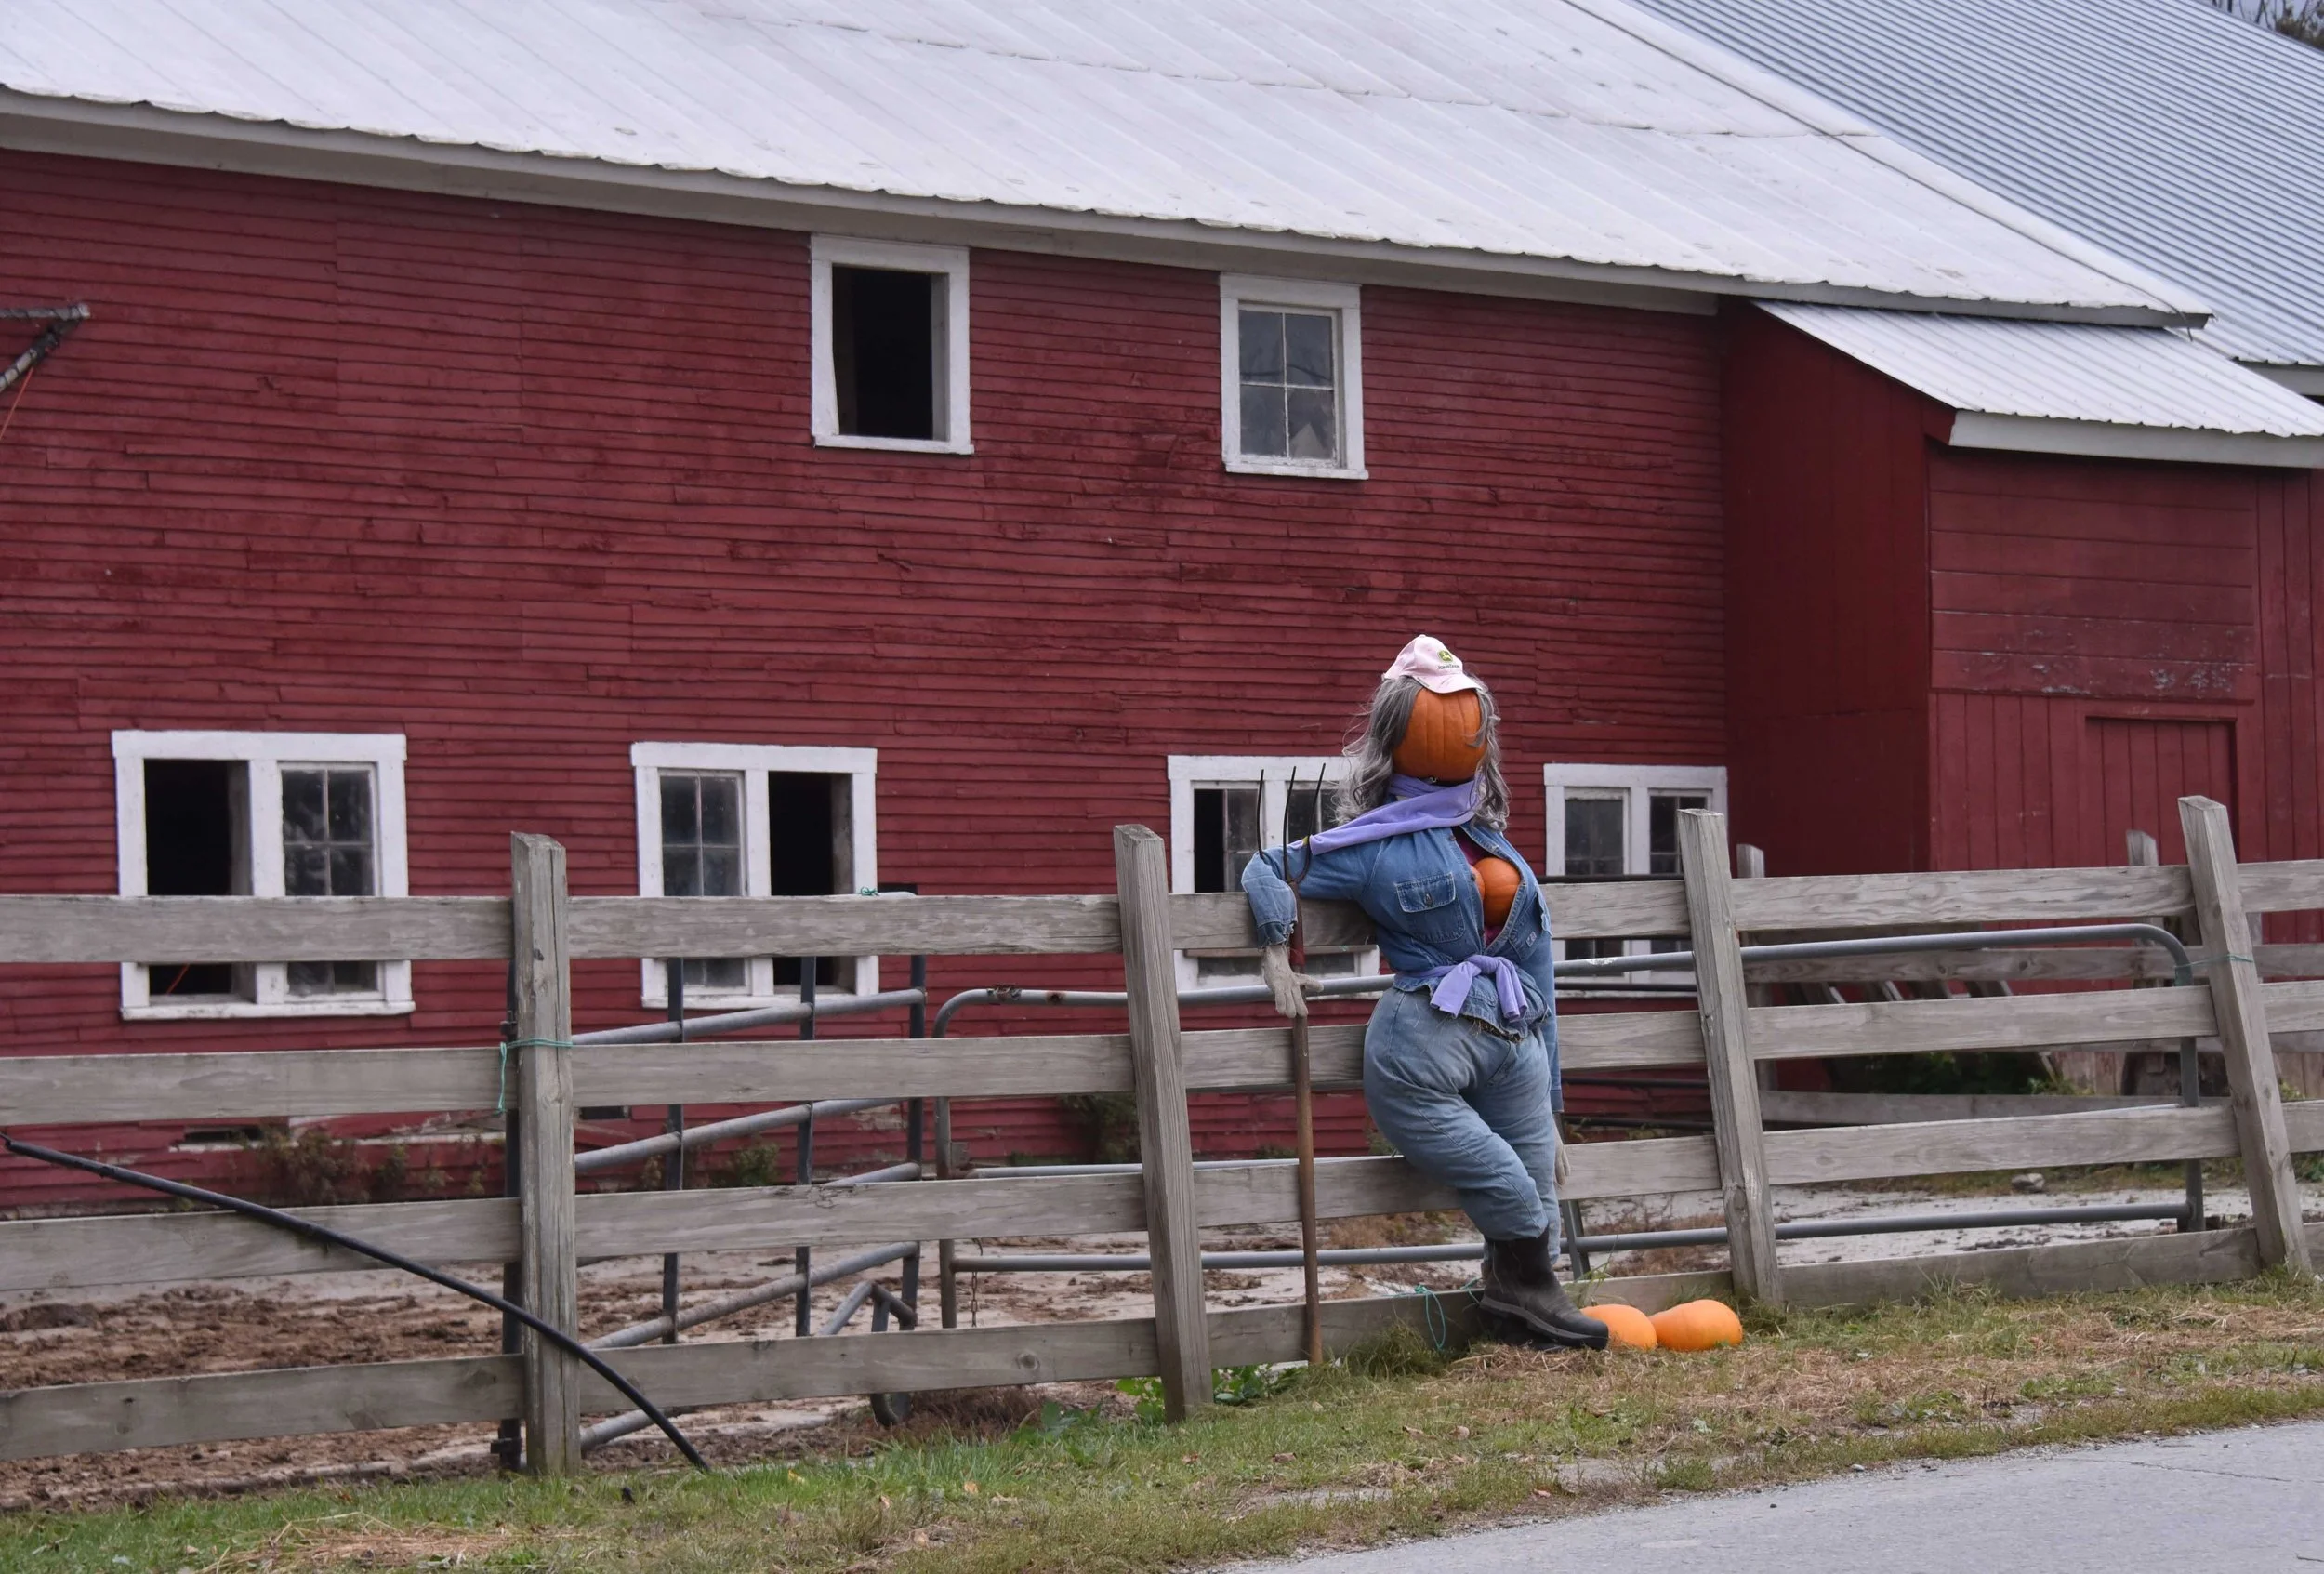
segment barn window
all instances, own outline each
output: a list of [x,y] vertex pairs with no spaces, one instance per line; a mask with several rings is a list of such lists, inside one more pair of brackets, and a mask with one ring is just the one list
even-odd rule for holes
[[[877,888],[875,833],[876,750],[692,743],[639,743],[631,750],[639,794],[640,893],[651,896],[722,897],[845,894]],[[768,1003],[798,997],[803,966],[797,957],[690,958],[683,963],[687,1005]],[[878,959],[826,957],[814,960],[818,992],[877,990]],[[643,964],[643,1004],[657,1009],[667,1007],[667,964],[657,959]]]
[[1353,479],[1364,477],[1361,407],[1360,293],[1356,286],[1221,275],[1222,426],[1224,461],[1231,471]]
[[[1548,837],[1546,878],[1572,880],[1675,877],[1680,874],[1678,815],[1683,809],[1724,809],[1726,774],[1723,767],[1697,767],[1552,764],[1545,767]],[[1684,948],[1683,937],[1593,938],[1563,941],[1563,956],[1570,959],[1628,955]]]
[[[124,731],[113,734],[119,825],[120,888],[125,895],[231,895],[337,897],[406,894],[402,735]],[[362,959],[347,960],[151,962],[123,968],[123,1014],[138,1018],[390,1013],[412,1009],[409,963]]]
[[[1257,851],[1297,840],[1339,822],[1329,786],[1344,768],[1340,757],[1170,756],[1167,761],[1172,803],[1170,850],[1173,891],[1183,893],[1240,893],[1243,870]],[[1253,982],[1258,978],[1258,952],[1243,949],[1182,952],[1179,963],[1180,987]],[[1311,953],[1309,972],[1323,974],[1377,972],[1376,951],[1366,949]]]
[[968,331],[968,253],[962,249],[817,236],[812,244],[812,431],[819,445],[970,453]]

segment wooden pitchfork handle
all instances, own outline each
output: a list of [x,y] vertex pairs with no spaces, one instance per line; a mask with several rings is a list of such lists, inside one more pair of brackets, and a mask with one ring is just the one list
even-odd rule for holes
[[[1291,1020],[1292,1065],[1296,1128],[1297,1176],[1304,1290],[1306,1357],[1312,1369],[1320,1369],[1325,1362],[1320,1298],[1315,1153],[1309,1017],[1303,1013]],[[1304,974],[1303,913],[1298,880],[1288,881],[1294,903],[1294,924],[1287,941],[1294,976]]]

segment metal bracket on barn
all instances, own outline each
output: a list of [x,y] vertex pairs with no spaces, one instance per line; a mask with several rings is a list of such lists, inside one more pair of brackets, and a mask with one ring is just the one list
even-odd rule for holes
[[0,369],[0,394],[7,391],[30,375],[91,313],[86,302],[61,307],[0,308],[0,322],[33,322],[46,324],[31,344],[4,369]]

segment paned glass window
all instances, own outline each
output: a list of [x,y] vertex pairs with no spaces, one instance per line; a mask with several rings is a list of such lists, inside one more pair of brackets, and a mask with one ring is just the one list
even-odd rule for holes
[[[367,766],[284,766],[281,776],[284,894],[291,896],[370,896],[377,893],[374,772]],[[308,997],[339,993],[372,993],[378,989],[378,966],[372,961],[300,961],[288,964],[287,980],[291,995]]]
[[[742,777],[733,774],[663,772],[660,776],[663,892],[669,896],[736,896],[744,894]],[[687,986],[738,991],[747,985],[745,959],[688,959],[683,965]]]
[[1241,452],[1246,456],[1335,465],[1340,460],[1336,342],[1339,324],[1336,313],[1246,308],[1239,311],[1241,385]]

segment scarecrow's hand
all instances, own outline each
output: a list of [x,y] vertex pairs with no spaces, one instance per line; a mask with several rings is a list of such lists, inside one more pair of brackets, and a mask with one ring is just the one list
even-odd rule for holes
[[1292,971],[1287,946],[1270,946],[1263,950],[1261,964],[1262,978],[1272,992],[1274,1008],[1287,1018],[1304,1018],[1309,1012],[1304,989],[1314,987],[1314,980]]
[[1556,1143],[1553,1162],[1553,1179],[1555,1189],[1562,1197],[1569,1188],[1569,1144],[1560,1131]]

